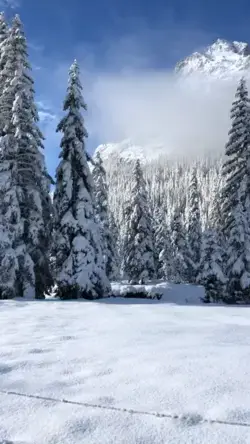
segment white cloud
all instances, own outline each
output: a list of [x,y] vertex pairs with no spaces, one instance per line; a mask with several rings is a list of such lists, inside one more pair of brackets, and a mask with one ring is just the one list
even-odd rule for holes
[[8,8],[15,9],[19,7],[20,5],[20,0],[0,0],[0,7],[3,8]]
[[38,106],[38,111],[41,125],[43,128],[55,120],[57,116],[56,115],[51,106],[45,102],[40,100],[36,102],[37,108]]
[[193,85],[188,81],[179,82],[169,71],[150,70],[126,75],[119,74],[105,75],[96,78],[93,85],[89,103],[92,108],[92,114],[90,123],[92,130],[103,143],[117,141],[129,138],[134,142],[140,144],[147,144],[154,141],[163,145],[167,152],[184,155],[191,153],[199,155],[204,152],[223,150],[226,140],[229,122],[229,112],[236,86],[236,82],[214,81],[206,89],[201,79],[197,79]]
[[51,121],[51,120],[55,120],[56,119],[56,115],[51,113],[52,112],[39,111],[39,115],[40,121],[42,124],[45,124]]
[[[172,67],[168,69],[164,67],[170,58],[175,62],[206,44],[212,43],[214,36],[205,35],[201,32],[185,32],[176,28],[174,32],[169,30],[166,32],[147,30],[140,34],[130,36],[108,46],[101,62],[99,58],[93,56],[93,50],[86,51],[80,47],[72,55],[72,60],[57,67],[52,76],[50,71],[48,97],[57,97],[59,105],[64,95],[67,85],[67,71],[75,55],[81,66],[84,97],[88,105],[88,111],[86,117],[86,125],[90,136],[88,144],[91,148],[100,143],[117,142],[126,139],[132,139],[133,143],[144,144],[154,141],[161,144],[166,148],[166,152],[173,152],[180,155],[199,154],[209,151],[223,151],[226,140],[229,123],[229,113],[236,86],[235,82],[214,81],[209,88],[204,88],[203,83],[197,81],[195,87],[186,82],[179,83],[173,75]],[[159,47],[161,51],[160,59],[161,65],[157,68],[159,62]]]
[[45,154],[47,158],[48,169],[50,174],[53,176],[55,172],[56,167],[58,163],[58,158],[60,143],[60,134],[57,133],[56,130],[59,119],[57,112],[51,104],[45,100],[38,100],[36,103],[38,110],[40,121],[40,126],[44,135],[45,139],[44,143],[45,147]]
[[41,43],[32,42],[28,42],[28,48],[32,50],[33,51],[37,52],[41,52],[45,49],[44,45],[40,44]]

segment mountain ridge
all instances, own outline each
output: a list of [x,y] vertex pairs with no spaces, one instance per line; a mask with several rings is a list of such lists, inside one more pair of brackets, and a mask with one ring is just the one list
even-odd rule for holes
[[250,68],[250,47],[248,43],[236,41],[231,42],[224,39],[218,39],[211,45],[206,47],[203,52],[195,52],[189,56],[178,62],[175,68],[175,73],[183,75],[190,75],[198,72],[204,74],[214,75],[220,78],[225,78],[230,77],[235,74],[240,74]]

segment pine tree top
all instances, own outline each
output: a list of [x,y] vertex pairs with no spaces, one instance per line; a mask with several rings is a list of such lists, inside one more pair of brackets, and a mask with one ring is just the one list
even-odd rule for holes
[[[31,70],[30,64],[28,62],[27,43],[23,28],[23,25],[18,14],[13,19],[10,27],[7,31],[6,37],[3,41],[1,45],[0,63],[4,66],[4,74],[8,75],[8,71],[12,70],[17,71],[22,66],[22,70]],[[28,81],[32,82],[27,73],[26,73]],[[16,78],[19,73],[21,72],[16,72]]]
[[138,158],[135,163],[134,170],[133,169],[134,184],[132,192],[134,195],[134,193],[136,194],[141,191],[145,189],[146,182],[143,176],[142,168],[141,167],[140,161]]
[[[80,79],[80,69],[76,59],[69,69],[69,75],[67,91],[66,96],[63,107],[64,111],[68,111],[68,114],[62,119],[57,128],[57,132],[61,131],[68,134],[64,134],[67,139],[67,142],[72,141],[77,139],[79,142],[84,143],[84,138],[88,137],[88,133],[84,126],[84,121],[83,117],[81,113],[81,109],[87,110],[87,107],[82,96],[82,87]],[[63,146],[65,141],[65,137],[62,140],[61,146]]]
[[4,12],[0,12],[0,43],[1,43],[3,38],[7,35],[7,25]]
[[250,100],[248,96],[248,91],[245,80],[246,79],[242,78],[237,88],[235,96],[235,100],[233,102],[230,115],[231,115],[232,125],[229,131],[229,139],[226,145],[225,155],[229,156],[239,154],[237,155],[242,155],[244,150],[250,145]]

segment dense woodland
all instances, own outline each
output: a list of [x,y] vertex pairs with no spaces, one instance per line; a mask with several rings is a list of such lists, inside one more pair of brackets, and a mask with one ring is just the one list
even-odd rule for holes
[[27,52],[27,44],[20,18],[16,16],[9,27],[2,13],[0,19],[0,269],[0,298],[28,297],[40,299],[53,290],[60,299],[81,298],[93,299],[111,295],[111,281],[125,280],[132,284],[142,284],[157,279],[204,285],[206,291],[205,302],[250,303],[250,104],[245,80],[241,79],[231,108],[231,126],[223,157],[200,159],[196,161],[175,161],[165,158],[141,166],[139,159],[134,162],[113,158],[104,164],[97,153],[92,160],[85,149],[87,131],[84,124],[84,114],[87,108],[83,98],[79,67],[76,60],[70,68],[63,109],[64,115],[56,128],[61,135],[61,150],[54,182],[47,172],[44,153],[44,138],[39,128],[39,118],[34,95],[34,87]]

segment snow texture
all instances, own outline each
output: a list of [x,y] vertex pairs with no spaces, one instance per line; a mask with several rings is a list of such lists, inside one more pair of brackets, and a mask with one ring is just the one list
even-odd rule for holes
[[[0,301],[0,324],[4,334],[0,336],[0,444],[115,444],[119,443],[158,444],[240,444],[249,443],[250,410],[250,384],[249,363],[250,333],[250,308],[199,305],[199,298],[203,293],[201,288],[186,285],[178,286],[168,285],[161,301],[131,300],[110,298],[93,302],[85,301]],[[19,392],[33,397],[17,396]],[[185,305],[185,298],[190,299],[190,305]],[[62,402],[63,399],[77,404]]]

